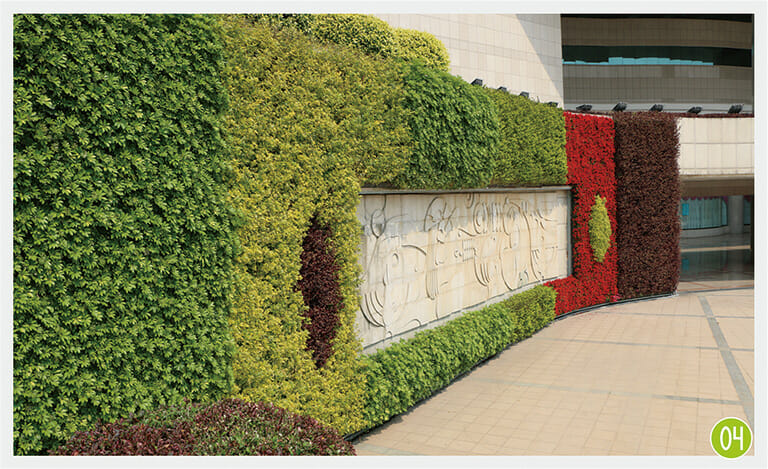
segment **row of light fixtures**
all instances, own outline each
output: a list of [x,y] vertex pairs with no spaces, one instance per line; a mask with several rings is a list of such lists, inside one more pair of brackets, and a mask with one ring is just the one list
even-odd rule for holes
[[[475,78],[470,84],[478,86],[483,86],[483,80],[479,78]],[[519,96],[530,99],[530,94],[526,91],[520,91]],[[558,107],[558,102],[551,101],[546,103],[548,105],[554,107]],[[501,91],[509,93],[508,89],[503,86],[496,88]]]
[[[729,107],[728,114],[739,114],[744,106],[741,104],[734,104]],[[621,112],[627,109],[627,104],[623,102],[619,102],[612,109],[613,112]],[[589,112],[592,108],[592,104],[583,104],[576,107],[576,110],[580,112]],[[698,106],[695,106],[688,109],[687,113],[698,114],[702,111],[702,107]],[[648,110],[654,112],[660,112],[664,109],[662,104],[655,104]]]

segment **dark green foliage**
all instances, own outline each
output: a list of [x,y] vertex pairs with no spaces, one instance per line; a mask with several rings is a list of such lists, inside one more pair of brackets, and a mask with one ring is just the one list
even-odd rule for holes
[[550,287],[538,286],[503,301],[478,311],[468,313],[437,328],[418,333],[414,338],[396,343],[365,358],[367,383],[365,413],[365,423],[371,428],[406,410],[422,399],[426,398],[481,361],[496,354],[511,344],[526,338],[545,326],[554,318],[555,292]]
[[56,455],[235,455],[245,456],[268,455],[355,455],[354,447],[333,429],[321,424],[311,417],[293,414],[271,404],[251,403],[235,399],[226,399],[209,405],[189,404],[161,408],[119,420],[113,423],[97,425],[95,429],[85,432],[79,432],[63,445],[49,454]]
[[404,64],[405,76],[405,106],[412,111],[409,121],[414,144],[406,172],[394,181],[398,187],[445,189],[483,187],[488,185],[492,179],[499,137],[499,124],[494,105],[480,87],[473,86],[461,79],[444,72],[435,70],[417,63]]
[[501,136],[495,166],[495,171],[492,183],[496,185],[553,185],[566,183],[567,169],[567,161],[565,149],[565,127],[563,111],[558,108],[499,90],[483,88],[495,104],[498,116]]
[[233,342],[227,330],[228,300],[235,249],[231,206],[226,203],[219,118],[227,103],[221,80],[221,45],[210,18],[175,15],[16,15],[14,25],[14,453],[33,454],[58,445],[73,432],[92,426],[98,419],[109,420],[185,397],[204,401],[222,396],[231,389]]

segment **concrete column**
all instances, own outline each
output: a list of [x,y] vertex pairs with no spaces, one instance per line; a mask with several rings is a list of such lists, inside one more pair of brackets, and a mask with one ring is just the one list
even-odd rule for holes
[[743,217],[744,203],[743,196],[739,195],[737,196],[728,196],[727,209],[727,213],[728,225],[730,234],[739,234],[743,233],[743,224],[744,222]]

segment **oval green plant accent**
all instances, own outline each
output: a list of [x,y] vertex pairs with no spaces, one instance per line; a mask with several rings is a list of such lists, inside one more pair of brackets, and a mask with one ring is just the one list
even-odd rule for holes
[[610,222],[606,206],[606,198],[596,195],[594,205],[592,206],[590,218],[588,225],[589,229],[590,242],[595,260],[599,262],[603,262],[606,254],[610,246],[611,229]]

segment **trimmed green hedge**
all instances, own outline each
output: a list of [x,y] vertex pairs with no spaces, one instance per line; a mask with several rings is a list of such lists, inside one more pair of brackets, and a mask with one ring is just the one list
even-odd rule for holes
[[233,258],[236,250],[232,207],[226,201],[224,142],[220,134],[221,116],[228,100],[221,82],[221,42],[212,17],[180,15],[15,15],[14,20],[14,337],[14,454],[34,454],[60,444],[75,431],[143,409],[179,402],[183,397],[204,401],[221,397],[231,390],[233,343],[227,324]]
[[548,324],[554,317],[555,291],[550,287],[538,286],[503,301],[480,310],[468,313],[437,328],[418,333],[411,340],[398,342],[365,358],[367,383],[364,420],[367,428],[371,428],[407,410],[419,401],[431,395],[483,360],[498,353],[512,343],[525,339]]
[[496,185],[548,185],[565,184],[567,177],[567,161],[565,149],[565,124],[563,111],[556,107],[532,101],[527,98],[496,89],[483,88],[496,107],[500,128],[500,141],[496,159],[492,183]]
[[494,105],[480,87],[470,85],[460,78],[441,71],[437,71],[418,63],[404,64],[405,106],[412,111],[409,122],[414,144],[405,172],[394,181],[397,187],[421,189],[419,188],[442,189],[484,187],[490,183],[494,173],[494,165],[499,137],[499,124]]
[[[332,44],[324,45],[291,27],[277,30],[237,15],[224,18],[226,67],[225,79],[230,95],[230,111],[225,124],[237,182],[230,193],[233,203],[244,212],[245,220],[238,232],[244,250],[236,264],[236,281],[230,325],[239,349],[234,361],[236,396],[249,400],[271,402],[290,411],[310,415],[344,433],[359,427],[363,393],[358,356],[361,346],[354,329],[357,306],[359,270],[357,252],[361,227],[356,215],[361,180],[376,181],[389,179],[402,170],[409,144],[399,67],[393,67],[391,62]],[[313,218],[330,230],[342,299],[330,358],[319,370],[307,346],[308,331],[304,328],[306,306],[297,285],[300,276],[302,244]]]

